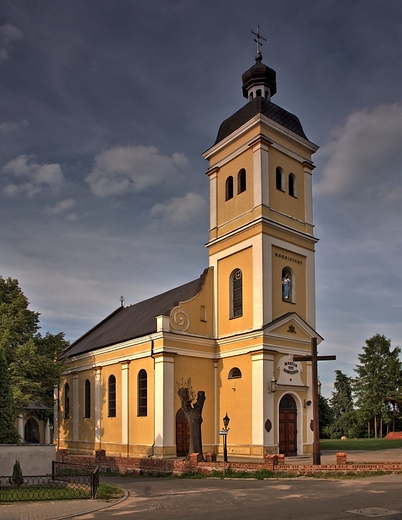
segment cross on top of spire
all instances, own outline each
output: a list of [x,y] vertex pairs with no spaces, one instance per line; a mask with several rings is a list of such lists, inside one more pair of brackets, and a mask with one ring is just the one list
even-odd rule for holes
[[257,25],[257,32],[251,31],[251,33],[255,35],[257,38],[253,39],[255,40],[253,41],[257,43],[257,56],[261,56],[260,46],[262,47],[263,44],[262,44],[260,40],[262,40],[266,41],[266,38],[261,35],[260,32],[260,27],[261,26]]

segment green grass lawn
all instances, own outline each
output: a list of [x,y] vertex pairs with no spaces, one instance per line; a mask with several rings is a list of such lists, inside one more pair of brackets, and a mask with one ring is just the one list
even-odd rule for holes
[[397,448],[402,448],[402,439],[365,439],[349,439],[345,440],[335,439],[324,439],[320,440],[321,451],[330,450],[338,451],[351,450],[379,450]]

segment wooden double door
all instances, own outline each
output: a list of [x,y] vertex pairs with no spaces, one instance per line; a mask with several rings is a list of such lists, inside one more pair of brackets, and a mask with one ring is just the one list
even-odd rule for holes
[[177,457],[183,457],[187,456],[189,450],[190,440],[190,431],[189,424],[181,407],[176,414],[176,439]]
[[279,453],[288,456],[297,456],[297,409],[295,401],[292,396],[287,394],[281,398],[279,409]]

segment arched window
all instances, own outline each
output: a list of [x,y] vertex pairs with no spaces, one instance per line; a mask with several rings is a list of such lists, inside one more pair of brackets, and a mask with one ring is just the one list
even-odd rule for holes
[[238,174],[238,192],[239,194],[246,191],[246,171],[244,168],[240,170]]
[[284,174],[282,169],[278,167],[276,169],[276,188],[279,190],[284,191]]
[[116,379],[114,375],[110,375],[108,381],[108,416],[111,417],[116,417]]
[[233,198],[233,187],[234,185],[232,176],[229,176],[226,180],[225,195],[225,199],[226,201]]
[[84,387],[84,418],[90,418],[91,416],[91,389],[90,380],[86,379]]
[[241,370],[237,367],[233,367],[229,372],[228,377],[228,379],[241,378],[242,376]]
[[282,300],[289,302],[294,302],[295,287],[293,272],[289,267],[285,267],[282,271]]
[[69,385],[67,382],[64,387],[64,417],[65,419],[69,419],[70,417],[70,396]]
[[138,374],[138,416],[147,416],[147,372],[143,369],[141,369]]
[[241,317],[243,313],[243,308],[242,285],[242,271],[239,269],[237,269],[232,272],[230,279],[231,291],[231,318]]
[[257,97],[261,97],[262,93],[261,89],[257,89],[256,91],[256,95]]
[[297,191],[296,178],[294,174],[290,172],[288,180],[289,195],[294,196],[292,197],[297,197]]

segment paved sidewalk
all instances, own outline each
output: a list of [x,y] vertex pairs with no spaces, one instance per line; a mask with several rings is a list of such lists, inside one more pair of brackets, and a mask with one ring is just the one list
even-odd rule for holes
[[127,491],[124,497],[118,500],[109,501],[103,500],[68,500],[52,501],[30,502],[21,502],[14,504],[0,504],[0,516],[1,520],[59,520],[73,517],[96,511],[113,506],[123,501],[128,497]]
[[[89,500],[55,501],[29,502],[22,502],[14,504],[0,504],[0,516],[1,520],[59,520],[89,513],[102,509],[110,507],[126,499],[128,495],[117,501]],[[346,451],[347,455],[347,462],[364,463],[402,462],[402,448],[394,449],[372,451]],[[312,456],[300,456],[296,457],[287,457],[284,463],[293,464],[300,464],[307,465],[312,464]],[[336,459],[336,452],[323,451],[321,455],[321,464],[334,464]],[[240,460],[229,456],[229,460]],[[247,459],[250,461],[257,461],[257,459]],[[259,458],[258,462],[262,462]]]

